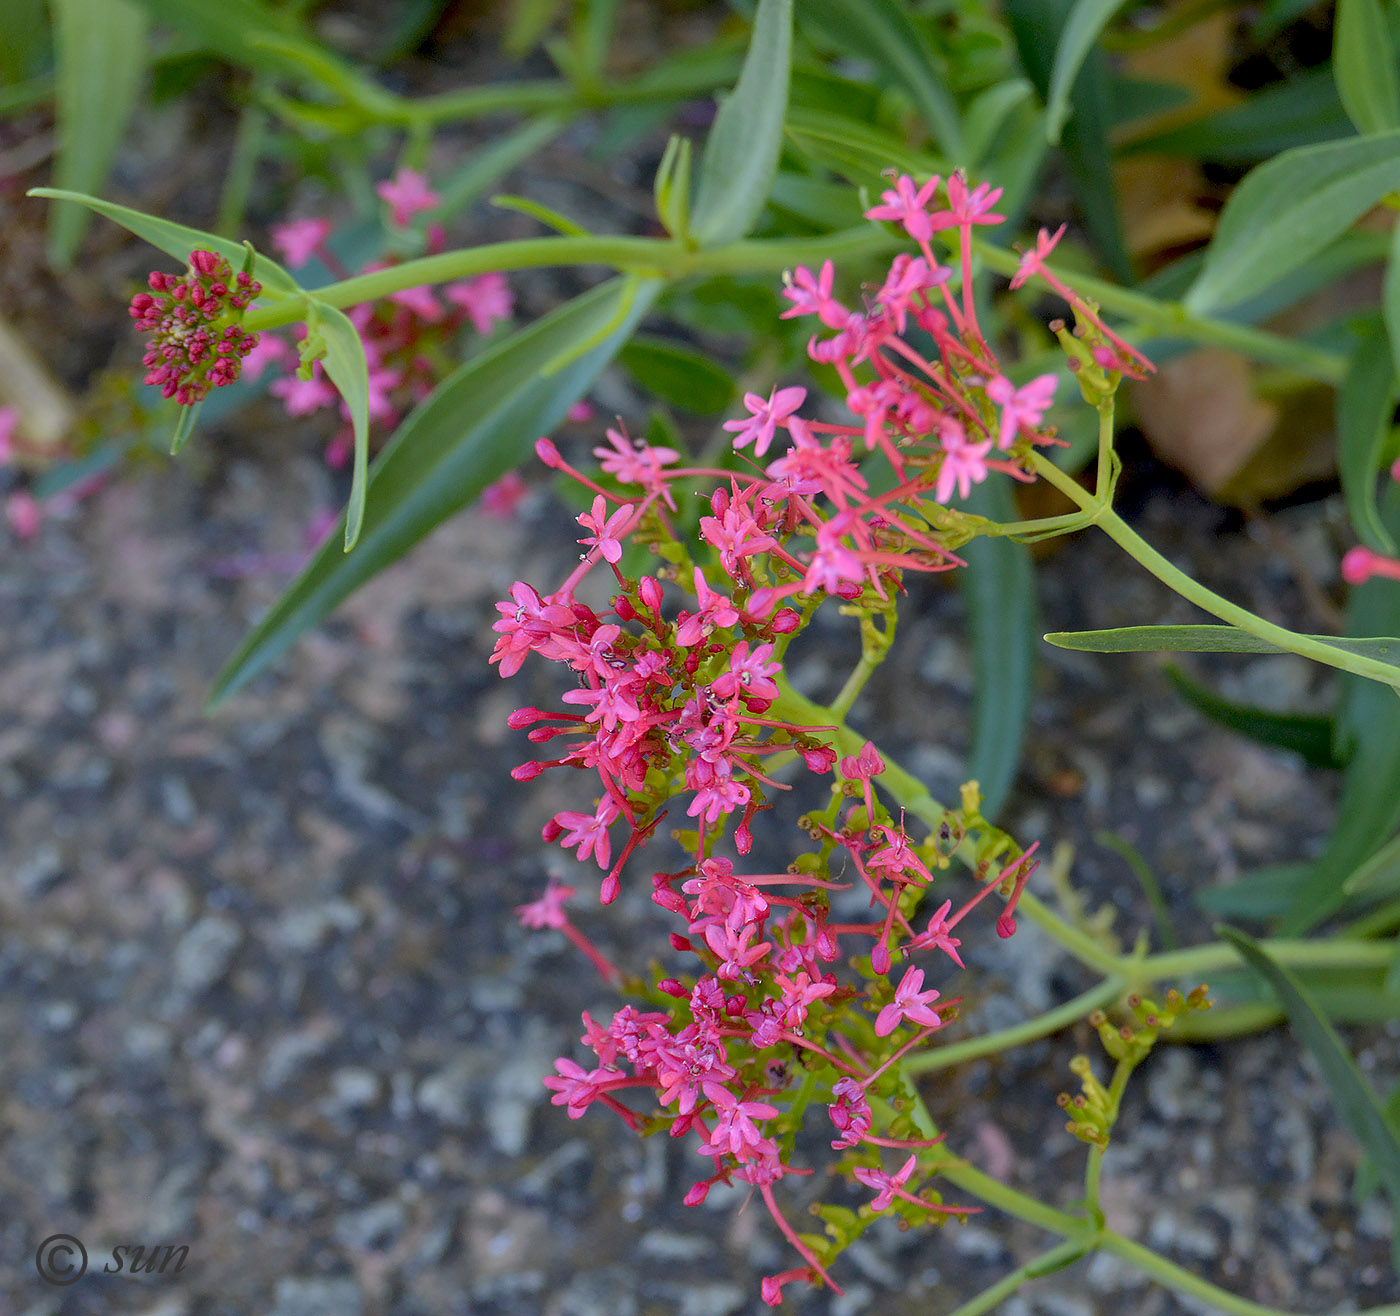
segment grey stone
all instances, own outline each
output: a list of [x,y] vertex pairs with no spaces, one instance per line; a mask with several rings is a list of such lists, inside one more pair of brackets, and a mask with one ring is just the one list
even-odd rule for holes
[[267,1316],[361,1316],[364,1305],[359,1287],[352,1278],[303,1278],[285,1277],[277,1281],[274,1306]]
[[172,976],[177,989],[192,996],[199,995],[216,985],[229,970],[234,956],[243,941],[243,931],[235,921],[224,915],[211,914],[201,918],[186,931],[175,948],[172,965]]

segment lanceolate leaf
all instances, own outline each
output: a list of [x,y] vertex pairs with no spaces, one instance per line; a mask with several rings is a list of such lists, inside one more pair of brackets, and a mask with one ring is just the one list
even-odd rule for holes
[[[1014,782],[1030,710],[1035,669],[1037,607],[1029,548],[1002,538],[978,538],[960,550],[970,565],[957,575],[966,601],[977,675],[967,775],[981,784],[984,812],[989,819],[996,819]],[[988,481],[974,488],[972,497],[962,505],[969,511],[999,521],[1012,521],[1018,516],[1007,483]]]
[[1076,0],[1065,26],[1056,50],[1047,99],[1046,137],[1052,144],[1059,144],[1062,128],[1070,110],[1070,94],[1087,56],[1094,43],[1112,18],[1126,4],[1128,0]]
[[[1043,637],[1047,642],[1062,648],[1085,651],[1118,653],[1159,651],[1166,652],[1282,653],[1287,650],[1231,626],[1217,625],[1146,625],[1103,630],[1051,633]],[[1330,636],[1306,636],[1338,649],[1396,666],[1400,682],[1400,639],[1375,637],[1353,638]]]
[[344,549],[347,553],[354,547],[362,527],[364,516],[368,462],[369,398],[368,364],[362,340],[353,324],[344,313],[323,303],[312,301],[317,319],[317,329],[326,344],[326,353],[322,363],[327,376],[340,393],[350,414],[354,443],[352,487],[345,515]]
[[[1132,282],[1133,272],[1125,247],[1113,184],[1113,155],[1108,137],[1113,125],[1110,97],[1112,73],[1101,51],[1090,50],[1070,90],[1072,113],[1062,128],[1061,149],[1089,235],[1102,259],[1121,282]],[[1048,98],[1054,48],[1068,21],[1072,0],[1006,0],[1004,8],[1023,69],[1042,99]]]
[[1393,895],[1400,891],[1400,836],[1397,836],[1352,873],[1343,884],[1343,891],[1348,896],[1363,895],[1368,899],[1379,899]]
[[1400,128],[1400,81],[1397,77],[1395,48],[1381,0],[1338,0],[1334,31],[1333,70],[1338,92],[1348,115],[1360,133],[1373,133]]
[[734,384],[730,375],[702,354],[663,339],[639,335],[620,350],[619,361],[645,387],[657,397],[695,414],[710,415],[722,411],[733,397]]
[[[346,554],[329,539],[244,642],[217,679],[210,700],[218,703],[270,665],[304,632],[321,621],[354,590],[404,553],[528,454],[534,439],[556,426],[625,342],[660,290],[661,282],[617,278],[583,295],[459,367],[402,424],[371,466],[362,532],[354,553]],[[544,379],[539,372],[573,345],[612,321],[617,324],[606,339]]]
[[1400,224],[1397,224],[1391,235],[1391,244],[1384,278],[1383,301],[1384,318],[1391,347],[1392,359],[1398,376],[1400,373]]
[[920,27],[910,17],[904,0],[801,0],[801,18],[804,24],[814,26],[844,54],[859,54],[885,67],[908,91],[927,129],[953,164],[968,165],[957,106],[937,65],[936,57]]
[[1312,766],[1323,768],[1338,768],[1342,766],[1335,754],[1333,742],[1333,720],[1327,716],[1282,713],[1239,703],[1225,698],[1192,678],[1178,667],[1168,664],[1164,672],[1180,694],[1201,713],[1215,721],[1262,744],[1299,753]]
[[[129,123],[146,69],[146,20],[144,12],[127,0],[52,0],[56,61],[57,147],[54,177],[60,188],[82,191],[101,190]],[[65,268],[72,262],[89,216],[75,204],[62,204],[52,209],[49,227],[49,257],[56,267]]]
[[[211,250],[227,258],[236,269],[241,268],[247,251],[242,244],[217,235],[162,219],[82,193],[48,188],[33,188],[26,195],[57,200],[76,201],[103,215],[184,264],[188,263],[191,252],[197,249]],[[256,254],[251,274],[263,285],[262,297],[296,296],[302,291],[290,274],[279,265],[261,254]]]
[[1185,300],[1187,308],[1199,314],[1237,303],[1283,279],[1348,228],[1385,195],[1400,188],[1400,134],[1399,130],[1289,150],[1253,170],[1236,189],[1224,209],[1201,274]]
[[1359,537],[1373,549],[1389,554],[1395,553],[1395,541],[1380,520],[1376,493],[1393,411],[1395,372],[1387,336],[1378,322],[1370,322],[1337,397],[1337,423],[1341,482],[1351,522]]
[[690,226],[691,235],[702,245],[716,245],[740,239],[750,230],[764,204],[778,163],[789,87],[792,31],[792,0],[759,0],[750,46],[737,85],[718,112],[705,145]]
[[1268,983],[1288,1017],[1290,1027],[1300,1042],[1310,1051],[1329,1089],[1336,1110],[1365,1151],[1395,1210],[1400,1211],[1400,1145],[1377,1097],[1332,1026],[1291,972],[1274,961],[1257,942],[1239,931],[1223,925],[1216,928],[1218,935],[1233,945],[1251,969]]

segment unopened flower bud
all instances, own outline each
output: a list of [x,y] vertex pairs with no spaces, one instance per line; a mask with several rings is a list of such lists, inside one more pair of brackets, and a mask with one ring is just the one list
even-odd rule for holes
[[560,469],[564,465],[562,457],[557,448],[548,438],[542,437],[536,441],[535,448],[537,456],[541,462],[552,469]]
[[798,629],[801,623],[801,616],[795,609],[785,607],[781,609],[774,615],[769,624],[769,628],[776,634],[785,634],[790,633]]
[[678,999],[686,997],[689,993],[682,983],[672,977],[657,982],[656,987],[664,993]]
[[538,761],[527,761],[514,768],[511,772],[512,778],[519,782],[531,781],[545,770],[546,765]]

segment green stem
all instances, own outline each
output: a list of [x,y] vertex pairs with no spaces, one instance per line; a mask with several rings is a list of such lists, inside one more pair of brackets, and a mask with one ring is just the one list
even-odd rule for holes
[[[1348,363],[1346,356],[1317,349],[1268,332],[1189,312],[1178,303],[1164,301],[1076,272],[1066,278],[1066,282],[1110,312],[1124,316],[1160,334],[1230,348],[1252,358],[1288,367],[1303,375],[1335,386],[1344,378]],[[1019,264],[1019,255],[988,243],[977,242],[974,247],[987,267],[1006,277],[1014,274]]]
[[[1325,941],[1289,940],[1265,940],[1259,944],[1270,958],[1289,967],[1312,967],[1373,968],[1389,966],[1395,955],[1395,943],[1333,938]],[[1222,941],[1201,946],[1120,961],[1119,971],[1127,980],[1145,982],[1176,978],[1196,978],[1219,969],[1242,967],[1240,957],[1233,947]]]
[[1198,607],[1241,630],[1284,650],[1394,687],[1400,675],[1394,666],[1343,650],[1324,641],[1299,634],[1265,620],[1203,586],[1174,565],[1132,530],[1119,516],[1037,452],[1031,455],[1035,470],[1085,511],[1114,542],[1166,585]]
[[[1201,1278],[1130,1239],[1112,1230],[1104,1230],[1096,1241],[1102,1249],[1129,1262],[1170,1288],[1197,1298],[1227,1313],[1235,1313],[1239,1316],[1281,1316],[1280,1310],[1242,1298]],[[1370,1309],[1364,1316],[1393,1316],[1397,1309],[1392,1307]]]
[[1000,1302],[1012,1294],[1028,1281],[1046,1276],[1066,1267],[1086,1254],[1085,1243],[1076,1240],[1060,1244],[1014,1270],[967,1302],[957,1307],[951,1316],[977,1316],[995,1309]]
[[1018,907],[1035,923],[1048,933],[1077,959],[1106,977],[1127,977],[1130,968],[1136,961],[1131,958],[1118,955],[1087,934],[1061,918],[1040,900],[1028,891],[1023,891]]
[[907,1072],[921,1074],[942,1070],[967,1061],[989,1055],[1051,1035],[1087,1016],[1095,1009],[1106,1007],[1128,988],[1122,979],[1110,977],[1091,989],[1063,1004],[1022,1023],[989,1034],[910,1055],[904,1062]]
[[[888,235],[876,228],[866,226],[815,238],[763,239],[737,242],[709,249],[695,249],[675,240],[622,236],[547,237],[490,244],[420,258],[309,290],[317,300],[341,309],[382,298],[403,290],[442,283],[494,271],[555,266],[600,265],[622,270],[676,279],[689,276],[781,270],[797,263],[850,259],[887,250],[893,245]],[[244,319],[245,327],[256,332],[292,323],[298,319],[302,304],[293,298],[255,306]]]

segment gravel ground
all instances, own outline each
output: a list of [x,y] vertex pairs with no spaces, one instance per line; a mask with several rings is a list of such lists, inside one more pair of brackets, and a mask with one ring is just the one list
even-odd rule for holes
[[[700,1211],[680,1207],[694,1153],[634,1138],[601,1113],[569,1123],[538,1081],[576,1036],[578,1010],[611,1005],[556,935],[524,933],[510,916],[557,860],[537,835],[570,783],[513,784],[506,773],[527,751],[502,724],[513,700],[547,695],[547,673],[528,671],[507,687],[486,664],[493,604],[517,573],[544,583],[561,573],[571,548],[555,503],[537,493],[513,524],[465,514],[375,583],[253,690],[206,718],[200,699],[216,666],[281,583],[275,578],[224,579],[220,564],[235,549],[294,552],[308,508],[330,496],[317,464],[284,451],[215,462],[204,477],[180,468],[119,484],[0,560],[0,788],[6,820],[0,863],[0,1037],[8,1077],[0,1097],[0,1312],[323,1315],[390,1313],[714,1314],[757,1310],[757,1275],[786,1262],[764,1213],[718,1191]],[[1345,1310],[1400,1296],[1388,1264],[1388,1218],[1374,1203],[1356,1216],[1348,1198],[1357,1152],[1285,1033],[1217,1047],[1163,1048],[1136,1082],[1105,1170],[1111,1220],[1234,1291],[1301,1312]],[[1183,927],[1192,928],[1191,889],[1317,846],[1329,817],[1331,781],[1211,728],[1172,698],[1153,658],[1046,654],[1027,769],[1010,814],[1014,832],[1080,846],[1075,882],[1131,936],[1147,915],[1120,860],[1091,841],[1106,826],[1134,841],[1158,871]],[[1079,1039],[1065,1035],[931,1081],[928,1101],[961,1152],[1060,1202],[1076,1196],[1083,1158],[1052,1103]],[[873,1230],[841,1266],[847,1298],[804,1297],[804,1312],[944,1312],[1044,1244],[1031,1229],[987,1215],[934,1236]],[[868,728],[898,727],[889,744],[945,791],[957,779],[971,677],[955,590],[921,590],[895,654],[856,712]],[[1152,540],[1279,616],[1298,605],[1270,547],[1245,532],[1213,538],[1220,514],[1187,494],[1158,490],[1138,516]],[[1106,625],[1184,615],[1150,582],[1116,568],[1112,546],[1084,538],[1048,560],[1039,579],[1048,626]],[[997,1027],[1087,986],[1079,972],[1025,922],[1013,942],[973,946],[969,1027]],[[1104,1257],[1026,1289],[1002,1310],[1060,1316],[1135,1308],[1145,1315],[1191,1310]],[[636,884],[614,907],[580,916],[607,951],[640,967],[662,924]],[[85,1240],[95,1272],[64,1290],[39,1283],[32,1262],[38,1240],[61,1231]],[[1274,659],[1228,666],[1237,692],[1316,699],[1316,672]],[[179,1275],[97,1274],[126,1243],[189,1245]],[[1280,515],[1273,530],[1302,552],[1328,532],[1326,503]],[[1400,1069],[1394,1037],[1374,1033],[1362,1057],[1382,1080]],[[800,673],[815,689],[834,678],[835,629]]]

